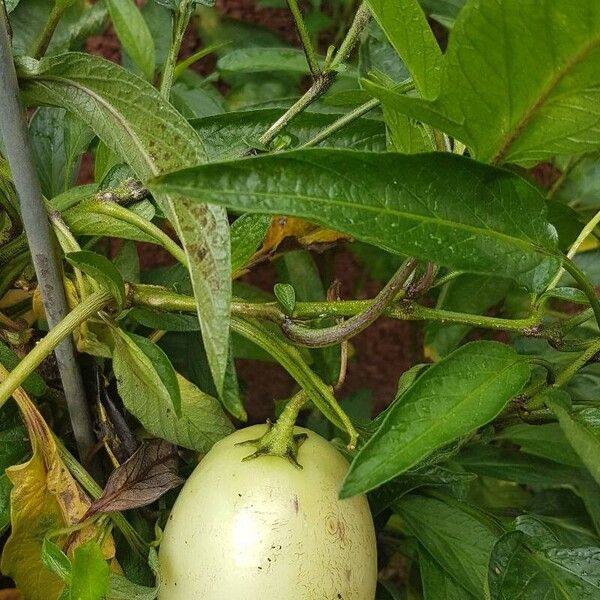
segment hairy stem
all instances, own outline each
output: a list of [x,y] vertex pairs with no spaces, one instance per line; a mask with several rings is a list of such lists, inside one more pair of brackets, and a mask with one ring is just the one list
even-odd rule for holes
[[38,40],[33,54],[35,58],[39,60],[43,57],[47,50],[57,27],[64,12],[65,8],[62,3],[55,3],[52,8],[43,30]]
[[313,83],[307,92],[294,104],[274,123],[268,129],[259,139],[261,144],[268,145],[288,123],[324,94],[332,85],[336,76],[335,70],[346,60],[359,40],[360,34],[369,22],[370,14],[366,5],[362,4],[359,8],[348,32],[339,49],[325,71],[320,71],[315,77]]
[[600,328],[600,300],[599,300],[594,287],[586,276],[570,258],[566,257],[563,261],[563,265],[566,271],[574,278],[588,298],[596,320]]
[[598,354],[600,353],[600,339],[597,339],[587,347],[582,353],[578,355],[576,359],[561,370],[556,376],[554,382],[550,388],[546,388],[533,396],[526,405],[529,410],[541,409],[544,406],[546,389],[558,389],[570,381],[577,373],[584,366]]
[[317,57],[302,15],[297,0],[287,0],[288,6],[292,14],[308,64],[311,74],[315,77],[319,74],[321,70],[318,62]]
[[169,99],[174,79],[174,74],[185,31],[192,14],[192,2],[186,2],[183,10],[177,10],[173,16],[173,33],[170,48],[165,62],[161,80],[160,91],[162,96],[168,100]]
[[[432,320],[448,323],[456,323],[486,329],[511,331],[531,336],[535,327],[541,323],[542,313],[537,311],[527,318],[521,319],[509,319],[449,311],[421,306],[415,303],[402,301],[384,309],[381,315],[401,320]],[[132,304],[150,307],[158,310],[195,313],[196,307],[193,297],[176,293],[159,286],[143,284],[129,284],[129,299]],[[296,319],[315,319],[329,317],[352,317],[369,309],[374,300],[351,300],[330,302],[297,302],[293,315]],[[280,311],[277,303],[246,302],[234,299],[231,305],[231,311],[233,315],[271,320],[280,324],[288,317]],[[545,337],[542,331],[535,334]]]
[[327,139],[336,132],[355,120],[363,116],[381,104],[378,99],[373,99],[369,101],[349,112],[335,121],[330,125],[322,130],[313,138],[304,143],[300,148],[307,148],[315,146]]

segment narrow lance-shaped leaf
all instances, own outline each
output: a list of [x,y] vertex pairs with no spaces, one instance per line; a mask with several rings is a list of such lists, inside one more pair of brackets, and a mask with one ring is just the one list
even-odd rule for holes
[[155,192],[179,193],[200,202],[218,203],[240,210],[259,213],[286,214],[305,218],[398,254],[412,255],[457,269],[512,278],[533,290],[543,290],[560,265],[556,247],[556,232],[546,219],[544,198],[532,184],[509,172],[480,164],[469,159],[445,153],[415,155],[362,153],[342,150],[310,149],[193,167],[158,177],[149,185]]
[[155,67],[155,45],[146,22],[136,4],[133,0],[107,0],[107,5],[112,22],[118,37],[128,55],[143,74],[146,79],[152,81]]
[[[465,142],[476,159],[497,164],[506,162],[530,165],[557,155],[583,154],[600,147],[600,34],[600,4],[595,0],[581,0],[577,2],[524,2],[520,0],[471,0],[460,13],[453,28],[444,60],[440,94],[432,101],[409,97],[372,82],[365,82],[364,87],[383,101],[389,107],[432,125]],[[494,73],[494,84],[490,85],[490,73]]]
[[66,254],[65,256],[66,260],[75,267],[95,279],[101,286],[106,288],[113,296],[119,308],[122,309],[125,302],[125,288],[123,278],[118,270],[110,260],[101,255],[91,251],[79,251]]
[[215,442],[229,434],[233,429],[216,399],[203,393],[194,385],[181,376],[177,375],[181,397],[181,416],[177,417],[172,408],[169,394],[150,359],[135,343],[130,336],[116,328],[113,332],[115,342],[113,365],[119,393],[127,410],[133,414],[151,434],[181,446],[201,452],[207,452]]
[[412,467],[437,449],[483,426],[499,414],[510,399],[518,393],[529,377],[530,367],[511,347],[494,342],[482,341],[467,344],[427,370],[415,382],[388,411],[380,427],[355,457],[341,491],[342,496],[347,497],[373,489]]
[[422,97],[432,99],[438,95],[442,63],[442,53],[430,27],[424,13],[417,0],[367,0],[369,7],[390,41],[408,68]]
[[[60,106],[72,112],[86,122],[107,146],[126,161],[143,182],[162,172],[206,161],[206,153],[198,135],[176,110],[148,83],[117,65],[96,57],[77,53],[69,53],[44,59],[38,63],[26,63],[20,71],[21,84],[24,97],[27,103]],[[175,199],[165,195],[156,195],[156,200],[174,227],[185,249],[206,351],[217,390],[221,394],[228,356],[229,308],[231,294],[229,228],[226,212],[222,207],[192,203],[184,198]]]
[[565,436],[582,461],[596,480],[600,485],[600,466],[599,462],[600,452],[600,409],[593,407],[589,407],[576,411],[570,410],[568,395],[564,392],[560,392],[546,399],[546,403],[558,419],[561,428]]

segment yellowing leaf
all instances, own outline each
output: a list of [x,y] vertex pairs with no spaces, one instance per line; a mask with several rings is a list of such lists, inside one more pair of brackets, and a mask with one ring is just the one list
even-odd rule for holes
[[[40,413],[23,390],[19,388],[14,395],[21,412],[31,440],[33,455],[29,462],[7,469],[6,473],[12,484],[11,499],[11,534],[5,545],[0,566],[1,571],[15,581],[17,588],[27,600],[57,600],[61,595],[64,585],[61,579],[44,567],[41,560],[43,539],[48,535],[77,524],[86,513],[90,505],[89,499],[73,478],[61,459],[51,431]],[[79,530],[76,534],[59,536],[53,539],[65,552],[70,553],[78,546],[96,535],[97,529],[92,525]],[[104,546],[105,557],[110,558],[115,554],[111,539]],[[5,377],[6,371],[0,366],[0,371]]]
[[266,235],[262,246],[257,255],[263,255],[275,252],[280,245],[286,238],[293,237],[303,246],[308,246],[316,244],[328,244],[340,240],[347,240],[351,238],[341,233],[315,225],[299,218],[280,216],[273,217],[273,219],[270,227]]

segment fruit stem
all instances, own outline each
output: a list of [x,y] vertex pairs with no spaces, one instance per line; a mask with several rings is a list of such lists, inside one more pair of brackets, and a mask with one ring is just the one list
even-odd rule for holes
[[301,390],[290,399],[275,424],[267,421],[268,431],[260,438],[243,442],[239,445],[251,445],[256,447],[256,451],[242,460],[251,460],[263,456],[275,456],[287,459],[298,469],[303,469],[297,459],[299,447],[307,439],[307,434],[294,434],[294,428],[299,413],[307,399],[305,392]]

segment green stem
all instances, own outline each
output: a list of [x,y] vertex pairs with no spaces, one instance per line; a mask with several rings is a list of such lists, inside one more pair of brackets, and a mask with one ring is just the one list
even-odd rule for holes
[[94,315],[112,300],[111,294],[107,291],[99,291],[89,296],[72,311],[61,321],[51,329],[45,337],[36,344],[33,348],[10,373],[8,377],[0,385],[0,407],[10,398],[13,393],[22,383],[41,363],[52,351],[82,323]]
[[[577,373],[584,366],[600,352],[600,339],[596,339],[589,347],[580,354],[575,360],[560,371],[556,376],[555,380],[550,389],[556,389],[560,388],[570,381]],[[543,407],[545,400],[546,388],[534,396],[527,404],[527,408],[534,410]]]
[[315,146],[325,140],[348,124],[361,117],[380,105],[380,100],[376,99],[373,99],[354,109],[335,121],[330,125],[319,132],[315,137],[301,145],[300,148],[307,148]]
[[34,57],[39,60],[43,57],[47,50],[56,29],[65,10],[65,5],[62,3],[55,3],[52,8],[46,23],[34,50]]
[[288,123],[324,94],[332,84],[335,78],[335,74],[331,73],[322,73],[316,76],[312,84],[302,97],[295,102],[290,108],[261,135],[259,142],[264,145],[268,145]]
[[179,262],[187,268],[187,259],[185,253],[182,248],[163,231],[151,222],[134,212],[112,201],[92,201],[86,204],[86,210],[95,213],[113,217],[119,220],[129,223],[152,237]]
[[[523,319],[508,319],[449,311],[425,307],[415,303],[401,303],[386,308],[381,315],[401,320],[433,320],[445,323],[458,323],[486,329],[511,331],[525,335],[532,335],[532,329],[541,323],[542,316],[538,311]],[[159,286],[143,284],[129,284],[130,303],[160,310],[176,312],[196,312],[196,305],[193,297],[176,293]],[[300,302],[295,305],[293,316],[299,319],[313,319],[331,317],[341,318],[354,316],[369,309],[374,300],[349,300],[351,301],[319,302]],[[231,305],[232,315],[265,319],[281,324],[288,317],[279,310],[276,303],[260,303],[246,302],[234,299]]]
[[192,14],[192,2],[187,2],[184,9],[176,11],[173,18],[173,34],[171,43],[164,67],[161,81],[160,90],[161,95],[168,100],[169,99],[174,79],[174,74],[185,31]]
[[[70,472],[88,494],[95,500],[101,497],[103,490],[81,464],[72,455],[57,436],[54,437],[61,458]],[[149,550],[148,546],[133,527],[120,512],[115,512],[110,514],[110,516],[116,526],[121,532],[129,544],[141,557],[146,558]]]
[[286,336],[297,345],[313,347],[323,347],[340,343],[358,334],[375,321],[390,303],[395,300],[416,267],[416,260],[411,258],[402,265],[365,311],[359,312],[341,323],[328,327],[313,329],[296,323],[287,317],[281,325],[282,330]]
[[[600,222],[600,211],[598,211],[590,221],[585,226],[580,233],[575,241],[571,246],[566,256],[568,259],[572,259],[576,255],[578,250],[581,245],[593,232],[595,228]],[[558,272],[548,287],[548,289],[552,289],[557,286],[563,274],[564,266]]]
[[177,64],[174,69],[173,76],[173,82],[177,80],[189,67],[198,61],[226,45],[230,42],[219,42],[206,47],[199,50],[178,63]]
[[242,460],[251,460],[263,456],[275,456],[287,459],[297,468],[302,468],[297,459],[299,447],[306,438],[308,434],[294,434],[294,427],[300,411],[307,401],[306,393],[302,390],[289,400],[281,414],[274,425],[269,424],[269,429],[261,438],[244,442],[240,445],[251,445],[256,447],[256,451]]
[[362,3],[358,9],[348,32],[331,62],[329,69],[334,70],[346,61],[352,52],[358,42],[362,32],[370,21],[371,15],[366,3]]
[[563,261],[563,265],[566,271],[574,278],[588,298],[596,320],[600,328],[600,300],[599,300],[594,287],[587,277],[571,259],[567,257]]
[[356,14],[352,24],[338,51],[325,71],[320,71],[314,78],[313,83],[307,92],[274,123],[269,128],[259,139],[261,144],[268,145],[288,123],[324,94],[331,87],[337,75],[336,70],[347,58],[359,40],[360,34],[368,23],[371,15],[366,5],[361,4]]
[[320,66],[307,29],[301,12],[297,0],[287,0],[288,6],[292,14],[308,64],[311,73],[315,78],[321,71]]

